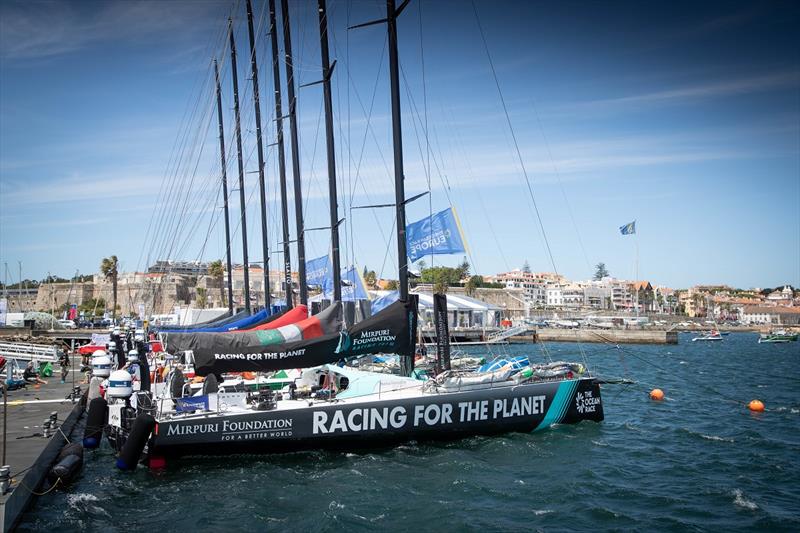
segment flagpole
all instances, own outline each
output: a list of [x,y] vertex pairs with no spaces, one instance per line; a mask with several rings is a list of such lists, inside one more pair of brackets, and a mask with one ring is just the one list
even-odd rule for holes
[[[635,274],[636,282],[639,283],[639,250],[638,233],[636,230],[635,225],[636,221],[634,221],[634,227],[635,255]],[[637,285],[636,294],[636,316],[639,317],[639,289]]]

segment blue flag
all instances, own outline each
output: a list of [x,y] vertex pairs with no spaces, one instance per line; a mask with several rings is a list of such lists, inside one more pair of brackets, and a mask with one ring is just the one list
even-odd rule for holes
[[[342,296],[342,301],[371,300],[365,284],[357,269],[353,265],[342,273],[342,284],[341,288]],[[330,292],[332,295],[332,286]]]
[[461,253],[466,251],[465,240],[453,208],[449,208],[406,226],[406,234],[408,258],[413,262],[426,255],[433,255]]
[[631,222],[631,223],[621,226],[620,229],[621,234],[624,235],[635,234],[636,232],[636,221]]
[[331,263],[329,256],[328,255],[306,261],[306,278],[307,284],[321,287],[324,293],[327,287],[332,288]]
[[[332,268],[330,257],[326,255],[306,262],[306,277],[308,285],[319,286],[324,297],[330,299],[333,295],[333,283]],[[343,271],[341,275],[341,281],[342,301],[369,300],[370,297],[365,284],[357,269],[353,265],[351,267]]]

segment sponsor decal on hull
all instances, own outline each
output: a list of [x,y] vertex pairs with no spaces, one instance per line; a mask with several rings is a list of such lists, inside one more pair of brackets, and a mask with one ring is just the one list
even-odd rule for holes
[[[598,386],[591,380],[574,380],[556,383],[543,383],[491,390],[492,398],[486,399],[487,391],[473,391],[409,399],[358,403],[349,405],[320,403],[312,407],[203,417],[186,420],[172,420],[160,423],[154,439],[154,446],[159,449],[196,444],[214,445],[232,442],[263,441],[287,444],[293,442],[304,445],[333,443],[353,439],[366,442],[383,438],[406,439],[472,434],[538,430],[560,422],[571,423],[586,419],[600,421],[603,415]],[[264,446],[262,451],[269,452],[269,446]]]

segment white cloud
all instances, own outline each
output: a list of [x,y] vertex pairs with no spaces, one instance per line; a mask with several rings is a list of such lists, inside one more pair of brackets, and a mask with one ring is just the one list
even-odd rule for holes
[[699,84],[619,97],[572,103],[568,105],[573,109],[577,106],[582,108],[591,107],[597,107],[601,108],[632,105],[677,102],[725,96],[769,91],[778,89],[793,88],[800,86],[800,71],[790,70],[754,76]]
[[137,38],[159,34],[201,31],[207,30],[206,25],[200,23],[214,19],[225,20],[220,16],[210,14],[224,11],[225,5],[211,2],[127,0],[110,2],[8,1],[0,3],[0,50],[3,58],[20,60],[51,57],[78,51],[96,42]]

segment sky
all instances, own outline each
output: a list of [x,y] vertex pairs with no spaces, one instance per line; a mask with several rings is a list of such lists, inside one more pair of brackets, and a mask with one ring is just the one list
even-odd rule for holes
[[[473,272],[488,275],[528,265],[535,271],[556,271],[572,279],[590,279],[598,262],[604,262],[613,276],[677,288],[720,283],[745,288],[800,284],[800,32],[800,5],[796,2],[485,2],[412,0],[398,21],[406,197],[431,192],[407,207],[409,222],[453,205],[464,227]],[[24,278],[96,273],[103,256],[118,255],[122,271],[144,270],[157,259],[212,260],[225,257],[221,166],[211,60],[220,64],[234,261],[242,261],[242,243],[227,20],[231,15],[237,44],[249,261],[263,261],[253,98],[244,2],[207,0],[39,2],[0,2],[0,280],[17,281],[20,261]],[[337,61],[332,81],[342,264],[365,266],[388,279],[397,275],[392,209],[351,209],[394,201],[390,105],[385,24],[347,31],[348,26],[386,16],[379,0],[329,1],[331,59]],[[299,157],[306,228],[329,226],[328,187],[321,85],[298,88]],[[279,268],[282,248],[272,64],[265,1],[254,2],[264,145],[268,241],[272,268]],[[321,79],[316,1],[289,0],[297,84]],[[316,229],[306,234],[307,259],[326,254],[330,246],[330,232]],[[291,241],[296,239],[289,126],[284,120]],[[426,264],[455,266],[460,256],[425,257]],[[619,227],[636,219],[637,235],[620,236]],[[293,242],[291,264],[298,268]]]

